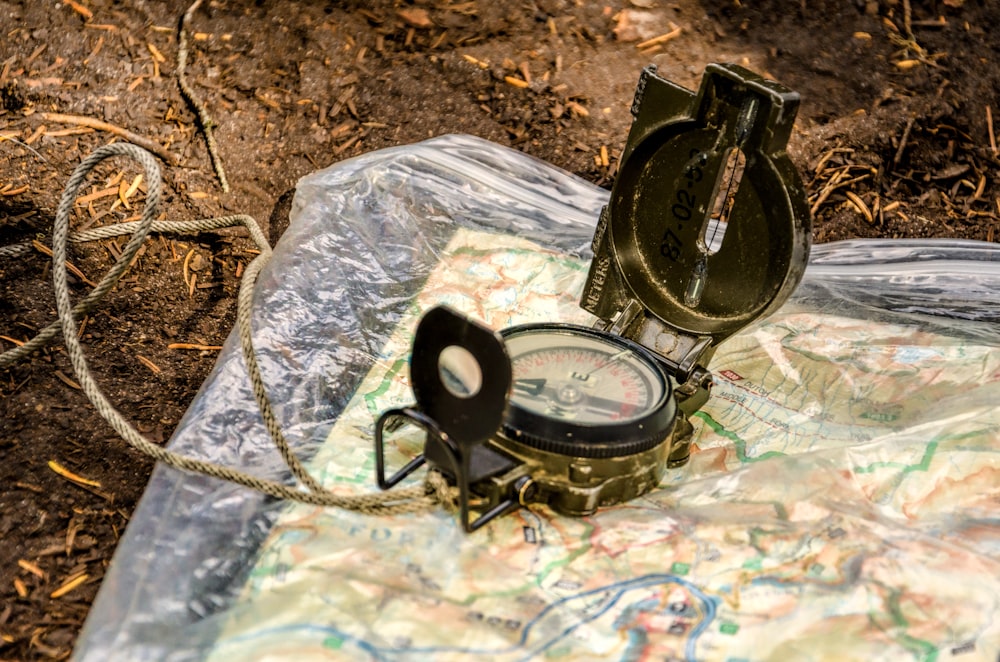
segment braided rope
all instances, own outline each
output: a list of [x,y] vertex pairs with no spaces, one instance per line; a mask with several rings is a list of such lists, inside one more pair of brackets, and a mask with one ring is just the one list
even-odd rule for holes
[[[177,222],[155,221],[160,201],[162,181],[159,165],[148,151],[128,143],[113,143],[97,149],[77,167],[68,181],[57,209],[53,234],[53,281],[59,319],[23,345],[0,355],[1,368],[43,346],[61,330],[68,355],[81,387],[100,415],[133,447],[154,459],[186,472],[200,473],[248,487],[274,497],[319,506],[332,506],[375,515],[386,515],[424,512],[441,504],[447,505],[454,502],[454,491],[438,472],[429,472],[425,484],[391,492],[344,496],[327,491],[307,470],[291,449],[270,403],[252,344],[251,316],[253,289],[259,273],[270,257],[271,249],[255,220],[245,215]],[[238,295],[237,316],[238,333],[253,392],[268,431],[282,457],[294,475],[309,491],[169,451],[146,440],[107,399],[92,377],[77,335],[77,320],[95,305],[118,281],[151,231],[188,233],[233,226],[244,225],[261,252],[245,270]],[[136,159],[145,169],[148,184],[145,208],[139,221],[93,229],[69,237],[69,221],[74,202],[88,174],[100,162],[115,155]],[[67,248],[69,241],[90,241],[129,233],[133,233],[118,259],[92,291],[74,307],[71,303],[67,281]]]

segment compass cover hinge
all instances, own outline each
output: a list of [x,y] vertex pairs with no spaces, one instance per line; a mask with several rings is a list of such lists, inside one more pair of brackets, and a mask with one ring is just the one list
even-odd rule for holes
[[623,308],[606,319],[600,319],[593,325],[597,329],[635,341],[652,352],[666,364],[669,371],[679,383],[685,383],[699,365],[705,363],[714,352],[713,339],[710,335],[685,334],[648,313],[636,299],[628,299]]
[[616,313],[608,321],[600,320],[598,328],[612,334],[619,336],[626,336],[628,330],[643,312],[643,308],[640,303],[633,299],[629,299],[625,307]]
[[624,335],[647,348],[666,362],[677,381],[682,384],[689,378],[699,364],[705,364],[714,351],[712,336],[682,333],[652,315],[643,315],[641,320],[633,325]]

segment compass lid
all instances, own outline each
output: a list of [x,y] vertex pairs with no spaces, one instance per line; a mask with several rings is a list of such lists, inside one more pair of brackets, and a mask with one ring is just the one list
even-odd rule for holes
[[779,307],[797,286],[806,266],[810,243],[810,216],[803,185],[785,150],[799,103],[799,94],[734,64],[709,64],[696,94],[658,76],[653,65],[642,72],[632,109],[634,119],[609,202],[602,212],[593,243],[594,256],[580,305],[605,321],[605,326],[636,340],[674,364],[681,364]]

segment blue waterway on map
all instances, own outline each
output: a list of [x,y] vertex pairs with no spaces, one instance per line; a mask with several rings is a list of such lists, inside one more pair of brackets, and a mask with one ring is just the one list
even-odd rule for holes
[[340,630],[336,626],[305,623],[266,628],[220,641],[218,646],[223,649],[227,643],[245,642],[264,637],[295,632],[316,632],[352,643],[378,660],[389,660],[400,655],[415,654],[455,653],[469,655],[488,655],[515,654],[525,647],[532,630],[557,608],[569,602],[604,593],[614,594],[599,609],[545,641],[530,648],[522,659],[528,659],[554,646],[581,626],[598,618],[617,605],[620,599],[628,592],[663,584],[676,584],[684,587],[700,603],[702,618],[688,633],[685,644],[685,656],[687,660],[695,661],[697,640],[715,618],[717,600],[703,593],[697,586],[686,580],[670,574],[649,574],[561,598],[549,604],[522,628],[518,642],[514,645],[501,648],[475,648],[452,646],[382,646]]

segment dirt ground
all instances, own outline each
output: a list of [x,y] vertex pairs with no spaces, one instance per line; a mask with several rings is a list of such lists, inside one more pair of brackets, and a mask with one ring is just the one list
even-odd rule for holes
[[[1000,217],[996,130],[1000,84],[1000,6],[990,0],[610,0],[523,0],[511,2],[447,0],[311,2],[208,0],[192,15],[188,77],[217,124],[218,150],[233,190],[223,193],[213,172],[204,139],[177,85],[178,24],[189,0],[0,0],[0,246],[31,239],[49,245],[54,212],[65,180],[84,155],[119,136],[84,124],[98,119],[161,144],[176,162],[164,165],[163,217],[176,221],[239,212],[256,216],[274,242],[283,230],[295,181],[310,171],[368,151],[454,132],[471,133],[528,152],[605,187],[611,184],[629,125],[628,109],[641,67],[653,61],[665,77],[694,89],[707,62],[739,62],[800,91],[803,101],[790,151],[808,186],[817,242],[857,237],[953,237],[995,241]],[[111,557],[152,469],[151,462],[125,445],[96,413],[79,389],[63,348],[57,343],[0,374],[0,659],[68,658]],[[226,230],[194,236],[150,239],[124,280],[84,322],[81,336],[95,375],[113,402],[154,442],[165,443],[213,364],[216,350],[233,324],[238,275],[254,254],[244,232]],[[10,350],[55,318],[49,258],[36,248],[18,257],[0,257],[0,350]],[[136,163],[113,161],[98,169],[77,203],[74,229],[117,222],[138,215],[146,193]],[[125,240],[105,240],[72,248],[70,260],[83,274],[70,278],[77,297],[109,267]]]

